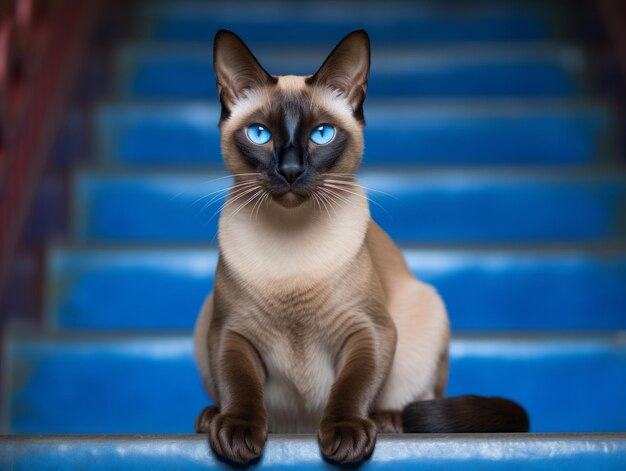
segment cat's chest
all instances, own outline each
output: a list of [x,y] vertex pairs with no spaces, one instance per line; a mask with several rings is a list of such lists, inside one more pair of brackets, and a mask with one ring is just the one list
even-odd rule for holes
[[334,356],[322,343],[300,339],[295,342],[286,338],[276,338],[274,342],[261,353],[267,375],[265,389],[265,401],[269,416],[272,432],[313,432],[319,423],[323,409],[327,402],[331,387],[334,381]]
[[346,200],[346,204],[327,214],[318,212],[308,204],[289,211],[275,205],[265,209],[255,218],[243,213],[231,214],[231,207],[226,207],[220,218],[219,231],[219,241],[221,254],[232,272],[247,284],[265,288],[280,288],[280,282],[293,279],[295,284],[324,280],[334,275],[354,259],[361,249],[369,220],[369,210],[361,197],[353,196],[354,201]]

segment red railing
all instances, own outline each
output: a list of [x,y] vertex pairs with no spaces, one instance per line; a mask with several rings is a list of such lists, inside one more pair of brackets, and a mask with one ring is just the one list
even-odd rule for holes
[[599,10],[613,45],[623,75],[626,77],[626,2],[623,0],[597,0]]
[[0,293],[6,279],[19,237],[36,191],[61,113],[81,56],[88,43],[88,35],[93,25],[99,5],[98,0],[0,0],[0,284]]

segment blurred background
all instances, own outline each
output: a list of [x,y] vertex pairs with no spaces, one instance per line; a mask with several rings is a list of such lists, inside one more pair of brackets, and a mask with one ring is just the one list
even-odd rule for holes
[[620,1],[425,0],[280,2],[173,0],[148,1],[0,0],[0,310],[2,326],[2,431],[6,433],[191,433],[196,415],[211,400],[204,394],[194,366],[190,332],[203,298],[211,289],[217,257],[215,231],[226,180],[219,151],[218,106],[212,69],[212,39],[217,29],[228,28],[240,35],[272,74],[312,74],[338,41],[353,29],[366,28],[372,40],[372,70],[366,106],[366,147],[360,179],[371,191],[372,215],[402,247],[415,275],[436,286],[447,302],[453,330],[450,394],[473,393],[513,397],[530,411],[533,432],[626,431],[626,258],[626,174],[624,170],[624,102],[626,59],[626,10]]

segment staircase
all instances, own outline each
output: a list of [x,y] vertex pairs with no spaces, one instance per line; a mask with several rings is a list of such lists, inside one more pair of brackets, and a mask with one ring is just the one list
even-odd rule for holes
[[[241,35],[270,72],[311,74],[338,40],[353,29],[366,28],[372,37],[372,71],[366,107],[366,147],[360,181],[372,189],[372,215],[401,246],[415,276],[436,286],[448,306],[453,331],[449,395],[468,393],[512,397],[529,411],[532,435],[381,436],[367,469],[447,469],[458,464],[464,469],[564,469],[626,469],[626,184],[621,108],[615,104],[621,89],[594,9],[581,3],[461,0],[340,3],[214,3],[195,1],[141,1],[135,8],[136,37],[116,49],[112,69],[116,92],[93,108],[94,160],[73,170],[68,238],[47,244],[43,328],[14,327],[4,336],[2,425],[9,436],[0,440],[0,469],[201,469],[226,466],[209,451],[206,437],[189,435],[198,412],[209,403],[195,369],[190,332],[204,296],[211,290],[217,258],[215,234],[221,199],[202,198],[228,186],[220,156],[211,41],[216,30],[225,26]],[[314,436],[271,436],[261,465],[308,469],[324,468]]]

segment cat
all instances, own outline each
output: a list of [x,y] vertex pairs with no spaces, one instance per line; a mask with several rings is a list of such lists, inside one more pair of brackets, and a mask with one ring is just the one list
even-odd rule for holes
[[357,463],[371,455],[378,432],[469,432],[528,431],[528,418],[522,407],[506,399],[471,396],[443,398],[448,376],[449,323],[444,303],[433,287],[414,279],[398,248],[370,216],[366,194],[355,178],[363,153],[364,105],[370,65],[370,37],[362,30],[352,32],[339,43],[313,76],[273,76],[267,73],[240,38],[230,31],[220,30],[214,40],[214,68],[221,107],[220,126],[223,158],[235,181],[220,217],[218,235],[220,253],[213,292],[206,299],[197,321],[194,336],[196,359],[203,383],[216,405],[203,409],[195,423],[197,433],[208,433],[213,451],[228,461],[245,464],[261,456],[269,432],[317,432],[322,456],[334,463]]

